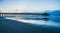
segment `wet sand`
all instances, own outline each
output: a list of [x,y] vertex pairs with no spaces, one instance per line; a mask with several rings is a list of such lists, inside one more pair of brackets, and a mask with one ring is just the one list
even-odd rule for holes
[[60,27],[55,27],[51,26],[53,27],[46,26],[40,25],[42,26],[37,26],[29,24],[16,21],[7,19],[0,19],[0,33],[60,33]]

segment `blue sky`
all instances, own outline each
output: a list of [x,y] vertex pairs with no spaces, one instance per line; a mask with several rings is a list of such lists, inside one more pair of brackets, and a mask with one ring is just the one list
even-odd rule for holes
[[0,0],[0,7],[1,9],[2,0]]
[[0,7],[1,5],[1,10],[13,10],[17,9],[22,10],[29,10],[27,11],[31,10],[35,11],[48,10],[60,10],[60,3],[59,5],[60,1],[60,0],[0,0],[0,5],[1,3]]

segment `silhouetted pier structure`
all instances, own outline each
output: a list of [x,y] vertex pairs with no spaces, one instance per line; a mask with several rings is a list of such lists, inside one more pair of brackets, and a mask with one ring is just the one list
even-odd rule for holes
[[[26,19],[30,20],[28,19],[32,20],[30,19],[37,20],[46,20],[46,21],[50,18],[46,17],[51,15],[47,13],[0,13],[0,16],[1,18],[6,17],[19,17],[17,16],[22,17],[25,19]],[[39,17],[41,16],[45,18],[43,18]]]
[[37,15],[46,16],[50,16],[50,14],[46,13],[0,13],[0,15],[3,14],[1,15],[6,14],[15,14],[26,15]]

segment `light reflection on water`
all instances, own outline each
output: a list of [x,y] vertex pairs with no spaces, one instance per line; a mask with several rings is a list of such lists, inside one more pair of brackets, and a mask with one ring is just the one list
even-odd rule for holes
[[[36,15],[38,16],[34,15],[35,16],[29,15],[4,15],[4,17],[9,17],[13,18],[14,17],[20,19],[29,19],[34,20],[32,19],[39,20],[45,20],[42,18],[47,18],[47,21],[53,21],[57,23],[60,23],[60,17],[56,16],[44,16]],[[20,18],[21,17],[23,18]]]
[[[14,21],[19,21],[20,23],[20,21],[24,23],[28,23],[38,25],[44,25],[51,26],[60,27],[60,23],[55,23],[57,22],[50,21],[38,20],[25,20],[24,18],[20,17],[4,17],[7,19],[16,20]],[[21,20],[21,18],[22,18],[22,19]]]
[[[8,15],[10,14],[6,14],[3,16],[7,19],[9,19],[17,21],[22,21],[23,23],[27,23],[39,25],[44,25],[55,26],[59,26],[60,28],[60,17],[55,17],[57,16],[50,14],[53,16],[47,16],[35,15],[24,15],[16,14],[12,14]],[[47,20],[41,19],[43,18],[49,18]],[[40,18],[40,20],[37,19]]]
[[[13,28],[16,28],[14,30],[17,29],[17,31],[19,31],[20,32],[20,30],[24,29],[23,31],[27,30],[28,33],[28,32],[33,30],[33,32],[36,32],[34,31],[36,29],[36,30],[41,30],[40,28],[42,27],[43,28],[42,31],[43,31],[44,28],[46,29],[46,28],[49,30],[48,32],[50,31],[50,33],[52,32],[60,32],[60,17],[56,17],[55,14],[53,15],[51,14],[52,16],[48,16],[48,17],[43,16],[43,17],[38,15],[38,16],[34,16],[32,17],[32,15],[29,16],[24,16],[24,15],[6,15],[4,16],[4,20],[7,19],[6,21],[3,22],[0,24],[0,26],[2,26],[0,27],[0,30],[3,30],[3,31],[6,30],[7,31],[7,27],[9,27],[8,31],[10,31],[9,29],[11,29],[11,28],[13,29]],[[45,17],[45,18],[49,18],[47,21],[42,19],[42,20],[38,20],[36,19],[36,20],[33,20],[33,18],[44,18]],[[17,22],[27,23],[29,25],[30,24],[31,25],[30,27],[29,26],[25,28],[25,24],[24,27],[22,27],[24,25],[20,23]],[[29,19],[26,20],[26,18],[32,18],[32,19],[29,20]],[[36,26],[31,29],[31,27],[32,25],[35,26]],[[38,29],[35,28],[37,26],[37,27],[40,27]],[[11,22],[9,22],[9,19]],[[44,33],[46,30],[44,30]],[[7,24],[5,25],[5,23]],[[3,28],[1,29],[1,27]],[[13,31],[13,30],[10,30]],[[3,27],[3,26],[5,26]],[[6,27],[6,26],[8,26]],[[7,20],[8,20],[8,21]],[[24,28],[25,28],[25,29]],[[34,28],[35,28],[35,29]],[[28,30],[27,29],[28,29]]]
[[60,16],[53,16],[49,18],[51,19],[49,20],[56,22],[56,23],[60,23]]

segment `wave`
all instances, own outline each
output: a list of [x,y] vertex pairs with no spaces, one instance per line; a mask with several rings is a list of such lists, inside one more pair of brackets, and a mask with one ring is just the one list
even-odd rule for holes
[[4,19],[9,19],[21,22],[26,23],[38,25],[41,26],[39,25],[44,25],[51,26],[60,27],[60,23],[56,23],[52,21],[48,21],[38,20],[28,20],[16,18],[11,18],[7,17]]

